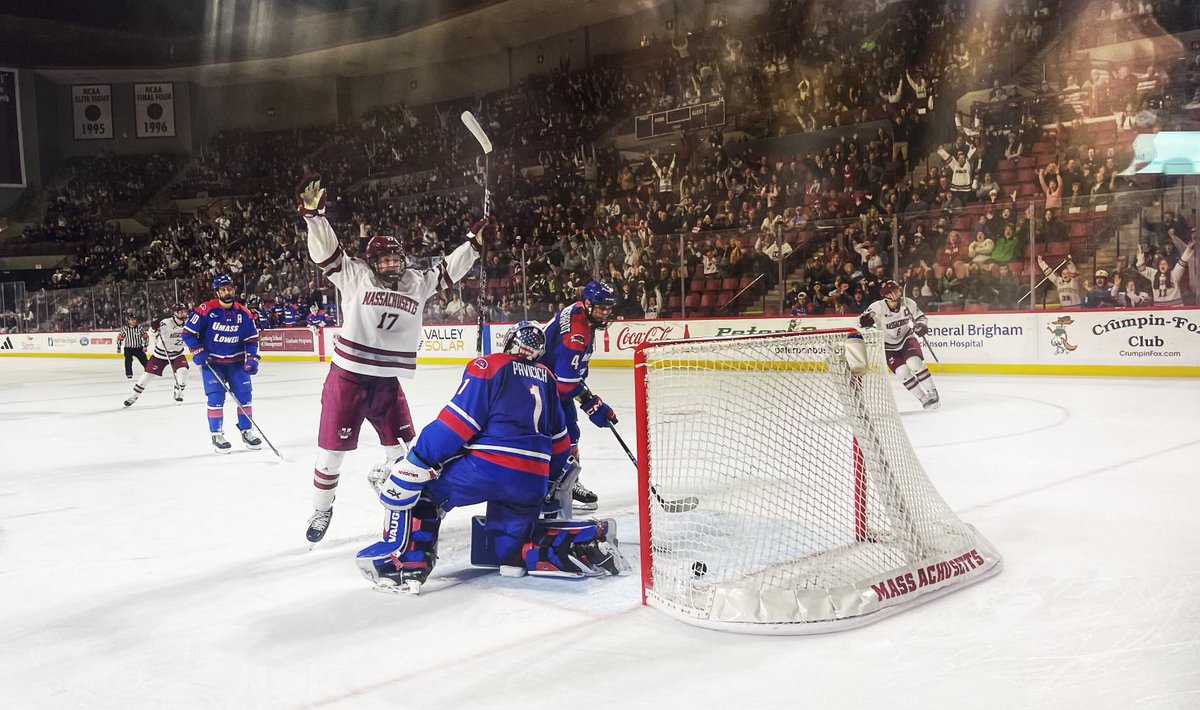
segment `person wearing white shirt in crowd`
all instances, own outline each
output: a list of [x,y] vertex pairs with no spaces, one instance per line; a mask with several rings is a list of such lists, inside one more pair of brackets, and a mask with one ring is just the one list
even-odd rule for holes
[[1182,290],[1181,279],[1187,271],[1194,252],[1194,243],[1188,245],[1173,268],[1166,257],[1157,258],[1154,266],[1146,265],[1144,253],[1139,249],[1135,266],[1141,274],[1151,281],[1151,295],[1155,306],[1161,307],[1182,305]]
[[1060,305],[1065,308],[1072,308],[1079,307],[1082,302],[1081,286],[1078,279],[1076,279],[1077,269],[1069,255],[1058,272],[1053,271],[1039,255],[1037,261],[1039,266],[1048,279],[1054,284],[1057,290]]

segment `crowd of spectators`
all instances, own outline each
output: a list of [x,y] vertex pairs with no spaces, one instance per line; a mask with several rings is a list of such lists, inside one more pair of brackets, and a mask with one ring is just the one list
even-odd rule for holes
[[[329,214],[353,254],[372,233],[394,234],[414,265],[433,263],[457,243],[479,210],[483,166],[476,146],[457,119],[464,108],[475,113],[497,143],[488,173],[502,236],[485,263],[488,319],[543,318],[569,301],[588,278],[606,278],[621,291],[619,317],[674,316],[710,281],[736,281],[734,294],[724,284],[709,313],[764,306],[782,265],[785,313],[856,313],[877,297],[880,280],[898,274],[907,292],[932,310],[982,303],[1011,309],[1054,293],[1067,306],[1059,253],[1026,253],[1031,229],[1041,245],[1071,242],[1065,211],[1138,186],[1118,173],[1129,159],[1114,142],[1094,143],[1089,123],[1107,109],[1117,132],[1152,130],[1166,119],[1172,68],[1096,68],[1082,86],[1070,74],[1030,91],[996,82],[1048,40],[1066,0],[1019,0],[985,12],[963,1],[891,4],[854,0],[836,6],[800,2],[774,3],[767,14],[735,27],[716,17],[710,26],[647,42],[642,51],[577,70],[566,63],[488,96],[419,107],[398,104],[373,108],[349,124],[264,133],[220,132],[171,191],[175,197],[209,197],[206,208],[157,223],[146,235],[123,234],[96,211],[57,209],[24,240],[72,244],[75,259],[51,276],[51,287],[110,286],[131,281],[182,280],[201,298],[213,273],[231,273],[248,302],[325,311],[333,290],[320,284],[293,219],[291,189],[300,176],[318,171],[334,191]],[[602,135],[633,115],[722,97],[740,135],[760,124],[759,136],[827,131],[826,145],[794,153],[765,153],[726,141],[723,129],[679,134],[678,145],[633,156],[608,147]],[[473,277],[428,303],[428,320],[472,321],[480,282]],[[1147,264],[1189,252],[1191,224],[1140,257]],[[969,90],[986,89],[988,98],[950,124],[935,118],[956,113],[947,103]],[[1054,289],[1029,293],[1031,261],[1042,255]],[[1151,288],[1135,267],[1119,277],[1124,288]],[[124,184],[150,186],[175,163]],[[1090,294],[1095,274],[1081,279],[1070,274]],[[1111,289],[1121,268],[1103,281]],[[921,175],[912,169],[930,155]]]
[[72,158],[66,164],[67,179],[61,188],[49,188],[45,197],[47,220],[65,223],[83,220],[104,220],[132,216],[139,206],[168,184],[183,165],[183,157],[174,154],[130,155],[101,154],[96,156]]

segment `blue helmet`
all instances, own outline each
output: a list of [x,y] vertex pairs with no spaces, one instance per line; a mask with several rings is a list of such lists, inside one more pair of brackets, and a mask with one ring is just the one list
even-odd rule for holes
[[226,274],[217,274],[212,281],[213,290],[218,293],[218,299],[224,307],[231,307],[233,302],[233,297],[229,297],[229,301],[219,297],[219,289],[225,286],[234,287],[234,283],[230,276]]
[[536,361],[544,354],[546,342],[544,333],[537,324],[529,321],[520,321],[511,327],[505,335],[503,352],[514,354],[529,360]]
[[[615,291],[611,285],[598,281],[591,281],[583,288],[582,299],[589,319],[596,328],[604,328],[608,326],[611,315],[611,310],[616,304]],[[596,306],[609,308],[609,312],[602,318],[593,313]]]

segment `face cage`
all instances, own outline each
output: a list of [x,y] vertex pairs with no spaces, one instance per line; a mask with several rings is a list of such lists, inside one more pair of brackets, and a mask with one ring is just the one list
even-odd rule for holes
[[[396,253],[390,253],[378,256],[371,261],[370,265],[373,271],[380,279],[393,284],[398,283],[406,269],[405,260],[402,254]],[[384,258],[390,256],[396,258],[396,270],[393,272],[386,272],[381,269],[381,263]]]
[[[598,329],[605,329],[612,323],[613,306],[604,306],[589,301],[585,303],[586,307],[587,317],[594,327]],[[608,308],[607,316],[602,320],[598,320],[594,314],[596,308]]]

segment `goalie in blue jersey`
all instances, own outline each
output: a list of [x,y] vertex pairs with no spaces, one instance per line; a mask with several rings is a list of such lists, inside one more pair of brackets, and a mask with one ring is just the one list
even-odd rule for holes
[[391,475],[380,486],[380,499],[386,510],[383,539],[359,552],[356,559],[363,574],[381,590],[417,593],[436,563],[439,526],[445,512],[461,506],[487,502],[485,530],[488,551],[503,575],[578,578],[620,573],[629,567],[608,535],[607,521],[540,520],[544,507],[554,498],[567,465],[571,442],[553,374],[537,361],[545,349],[545,336],[536,324],[523,321],[509,329],[501,352],[477,358],[467,366],[457,392],[432,423],[426,426],[407,455],[393,466]]

